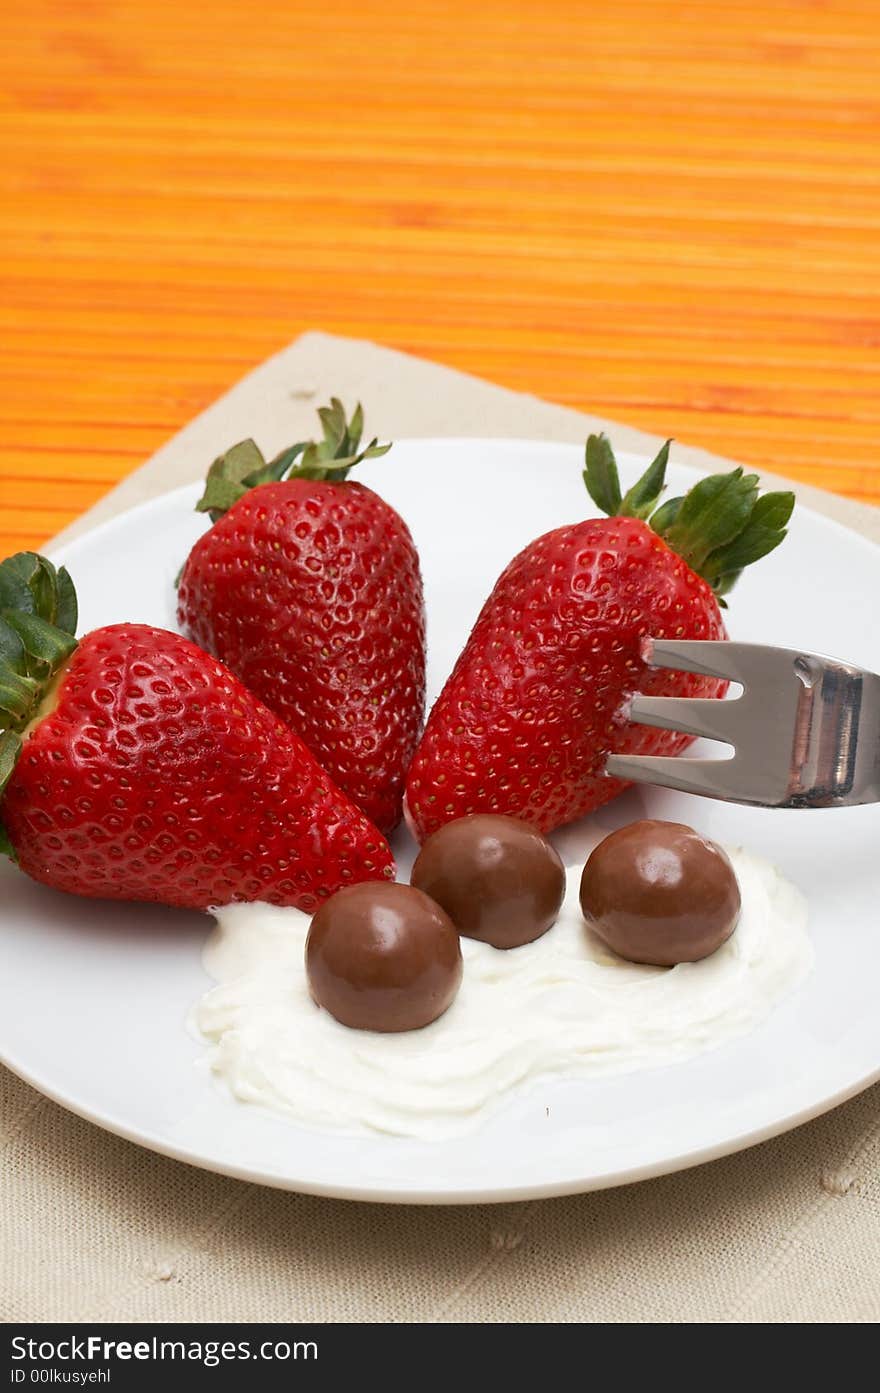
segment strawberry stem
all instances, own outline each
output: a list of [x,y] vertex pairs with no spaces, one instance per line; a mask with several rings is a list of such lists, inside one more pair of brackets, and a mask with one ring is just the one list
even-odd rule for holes
[[685,495],[657,505],[664,491],[670,441],[666,441],[646,471],[624,497],[621,493],[617,464],[610,444],[604,435],[591,435],[587,440],[584,478],[589,494],[598,507],[609,516],[636,517],[646,521],[689,566],[709,583],[722,604],[745,567],[765,556],[782,542],[796,499],[788,490],[759,495],[759,477],[740,468],[702,479]]
[[[35,553],[21,552],[0,562],[0,798],[12,773],[22,748],[21,733],[35,717],[54,679],[76,647],[77,601],[73,584],[65,568],[56,569],[51,562]],[[0,822],[0,853],[15,855]]]
[[214,523],[251,489],[261,484],[294,478],[344,481],[350,469],[364,460],[384,455],[391,447],[390,443],[380,444],[375,437],[362,449],[360,444],[363,431],[363,410],[359,403],[349,421],[340,399],[333,397],[329,406],[318,409],[324,437],[319,441],[303,441],[286,448],[268,462],[252,438],[239,442],[214,461],[209,470],[204,493],[196,506],[196,511],[208,513]]

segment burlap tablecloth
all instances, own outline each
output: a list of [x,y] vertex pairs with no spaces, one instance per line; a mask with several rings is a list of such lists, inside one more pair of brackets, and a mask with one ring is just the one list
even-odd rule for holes
[[[522,1204],[447,1208],[375,1206],[285,1194],[202,1172],[139,1149],[73,1117],[0,1069],[0,1135],[4,1172],[0,1249],[0,1310],[6,1321],[288,1320],[713,1322],[736,1321],[872,1321],[880,1316],[880,1085],[795,1132],[738,1155],[670,1177],[592,1195]],[[314,407],[335,391],[348,402],[361,397],[369,419],[387,435],[499,435],[582,441],[589,429],[606,428],[620,448],[655,449],[655,438],[514,393],[375,346],[311,333],[256,371],[182,432],[65,534],[70,536],[139,501],[203,474],[207,462],[232,439],[252,432],[269,451],[313,431]],[[880,512],[807,488],[797,489],[801,500],[880,541]],[[710,468],[720,463],[705,452],[676,447],[677,459]]]

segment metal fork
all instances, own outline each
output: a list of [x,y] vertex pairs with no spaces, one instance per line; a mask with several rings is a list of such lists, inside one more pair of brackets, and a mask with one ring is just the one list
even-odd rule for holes
[[635,695],[628,713],[633,722],[708,738],[734,747],[732,757],[715,759],[614,754],[606,760],[606,773],[623,779],[656,784],[684,792],[755,806],[782,808],[824,808],[880,802],[880,676],[838,660],[800,650],[726,641],[682,641],[660,639],[646,640],[642,654],[651,665],[727,679],[743,686],[743,694],[733,699],[696,699]]

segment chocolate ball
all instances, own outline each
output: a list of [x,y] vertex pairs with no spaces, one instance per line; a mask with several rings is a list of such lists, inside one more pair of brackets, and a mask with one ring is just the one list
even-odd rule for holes
[[559,914],[565,891],[565,868],[556,851],[537,830],[517,819],[500,815],[472,814],[445,825],[426,840],[413,867],[411,882],[443,907],[460,933],[505,950],[536,940],[552,926]]
[[594,849],[586,864],[581,881],[580,897],[583,913],[591,929],[618,955],[633,962],[665,966],[702,959],[720,947],[736,928],[741,906],[739,886],[732,866],[724,850],[686,825],[654,820],[635,822],[611,834]]
[[418,1029],[431,1023],[447,1009],[456,995],[462,979],[462,962],[459,937],[446,912],[419,890],[397,883],[364,882],[341,889],[320,907],[310,925],[305,952],[307,976],[313,999],[347,1027],[382,1032],[397,1032]]

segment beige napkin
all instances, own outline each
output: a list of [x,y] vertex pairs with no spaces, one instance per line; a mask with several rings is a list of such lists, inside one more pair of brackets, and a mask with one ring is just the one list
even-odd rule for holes
[[[0,1141],[6,1171],[0,1229],[0,1314],[7,1321],[301,1321],[606,1321],[610,1322],[873,1321],[880,1316],[880,1086],[793,1133],[741,1154],[678,1175],[593,1195],[496,1207],[402,1208],[332,1201],[281,1193],[216,1176],[148,1153],[71,1116],[0,1068]],[[207,462],[233,439],[252,432],[268,452],[313,430],[314,407],[335,391],[347,401],[362,398],[368,417],[390,435],[499,435],[582,441],[589,429],[605,428],[621,449],[654,450],[656,438],[514,393],[372,345],[310,334],[251,374],[64,534],[68,537],[137,502],[203,474]],[[880,512],[807,488],[797,488],[801,501],[880,541]],[[705,452],[676,447],[676,458],[709,469],[724,463]]]

